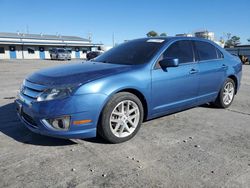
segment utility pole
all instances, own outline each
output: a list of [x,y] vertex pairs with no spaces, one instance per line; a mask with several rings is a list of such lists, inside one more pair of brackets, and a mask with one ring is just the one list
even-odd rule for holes
[[87,33],[89,41],[92,42],[92,33],[90,32],[88,32],[88,35]]
[[29,27],[30,26],[26,25],[26,33],[29,34]]

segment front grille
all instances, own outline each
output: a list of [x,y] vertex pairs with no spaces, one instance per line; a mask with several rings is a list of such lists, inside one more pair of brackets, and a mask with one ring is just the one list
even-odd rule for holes
[[30,116],[27,114],[23,112],[21,112],[21,115],[24,120],[29,123],[32,127],[37,128],[38,126],[34,119]]
[[32,100],[36,100],[38,97],[46,88],[44,85],[41,85],[30,82],[26,80],[25,80],[23,84],[20,92],[27,97],[31,98]]

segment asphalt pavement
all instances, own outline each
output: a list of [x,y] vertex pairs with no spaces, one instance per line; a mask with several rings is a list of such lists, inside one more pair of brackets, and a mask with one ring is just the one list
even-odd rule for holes
[[204,105],[160,118],[145,122],[136,136],[130,141],[120,144],[110,144],[99,138],[88,139],[75,141],[52,138],[35,134],[31,132],[21,124],[17,118],[13,102],[19,87],[26,75],[45,67],[77,62],[41,60],[0,60],[0,187],[119,187],[243,187],[250,187],[250,65],[243,65],[243,76],[240,89],[229,109],[219,109],[208,105]]

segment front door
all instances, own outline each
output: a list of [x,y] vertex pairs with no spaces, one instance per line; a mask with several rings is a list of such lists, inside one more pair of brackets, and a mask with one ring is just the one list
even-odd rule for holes
[[197,103],[198,87],[199,80],[198,77],[198,66],[195,61],[193,47],[192,42],[188,41],[178,41],[169,46],[160,59],[165,58],[171,59],[172,58],[179,58],[179,66],[175,67],[171,67],[163,68],[158,63],[152,71],[152,96],[153,116],[168,113],[186,108],[193,106]]
[[10,58],[12,59],[16,59],[16,50],[15,46],[9,46]]

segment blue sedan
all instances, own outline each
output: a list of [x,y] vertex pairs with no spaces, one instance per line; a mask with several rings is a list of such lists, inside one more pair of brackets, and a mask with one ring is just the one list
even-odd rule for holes
[[206,103],[212,103],[221,108],[226,108],[230,106],[240,86],[242,71],[242,64],[238,58],[231,55],[219,46],[209,40],[187,37],[168,37],[164,38],[150,38],[138,39],[126,42],[110,50],[91,61],[75,64],[70,64],[42,70],[32,74],[25,78],[16,101],[18,114],[21,120],[31,131],[44,135],[63,138],[84,138],[95,137],[98,133],[105,139],[112,143],[119,143],[131,139],[138,131],[143,121],[186,109]]

